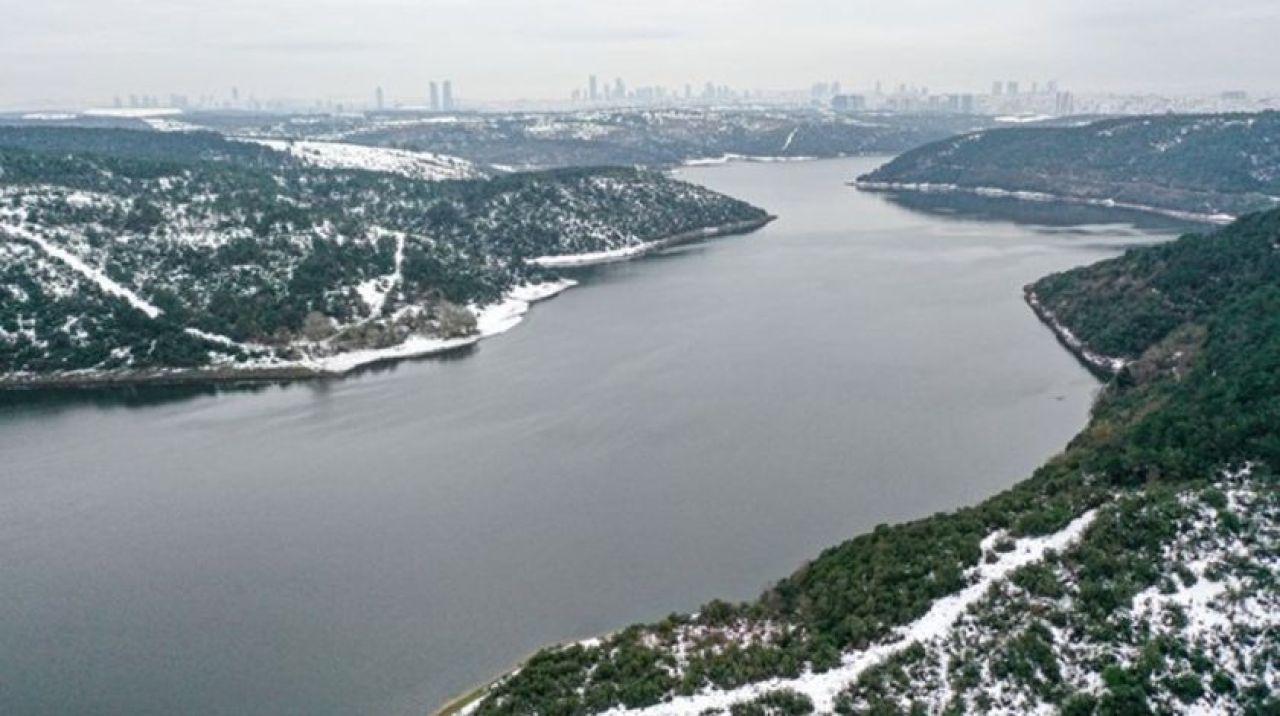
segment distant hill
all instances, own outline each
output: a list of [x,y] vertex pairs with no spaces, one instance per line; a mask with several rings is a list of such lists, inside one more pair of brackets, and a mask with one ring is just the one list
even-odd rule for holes
[[471,173],[470,165],[397,154],[385,165],[376,148],[322,158],[326,163],[368,165],[369,170],[315,166],[315,159],[203,132],[162,132],[109,129],[0,128],[0,385],[164,376],[173,371],[335,371],[381,355],[464,343],[487,330],[485,320],[513,300],[530,300],[559,287],[555,273],[529,260],[533,258],[628,250],[674,236],[748,230],[769,219],[762,209],[655,172],[627,168],[563,170],[454,181],[426,181],[442,171]]
[[435,115],[409,112],[366,115],[292,115],[192,113],[182,120],[237,136],[278,139],[335,141],[457,156],[479,164],[519,168],[620,165],[669,166],[691,161],[733,158],[790,159],[875,154],[896,154],[928,142],[997,124],[993,118],[973,115],[868,113],[840,114],[819,110],[711,108],[703,109],[672,108],[638,109],[596,109],[566,112]]
[[885,190],[958,191],[1044,200],[1057,199],[1153,210],[1222,221],[1252,211],[1280,206],[1280,112],[1270,111],[1256,114],[1172,115],[1109,119],[1077,127],[1025,127],[982,130],[929,144],[909,151],[856,181],[861,188]]

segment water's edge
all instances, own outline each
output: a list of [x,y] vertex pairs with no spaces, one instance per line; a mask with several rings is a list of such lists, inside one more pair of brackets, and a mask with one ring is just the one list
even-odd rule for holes
[[907,192],[943,194],[960,194],[990,198],[1001,198],[1027,202],[1069,204],[1134,211],[1188,221],[1213,225],[1224,225],[1234,220],[1235,216],[1221,213],[1213,214],[1200,213],[1107,199],[1098,199],[1025,190],[1012,190],[993,187],[973,187],[940,183],[886,182],[857,179],[847,183],[860,190],[872,192]]
[[[459,339],[431,339],[435,344],[412,350],[405,350],[407,343],[374,351],[370,359],[358,361],[349,368],[337,369],[299,365],[234,367],[230,366],[98,371],[93,370],[34,374],[21,373],[0,376],[0,393],[35,390],[143,386],[267,384],[343,378],[372,367],[412,360],[460,353],[470,349],[482,340],[499,335],[518,325],[518,320],[491,332],[482,332]],[[605,259],[574,260],[573,256],[551,257],[562,261],[544,264],[548,267],[573,268],[637,259],[664,249],[701,240],[751,233],[778,218],[771,214],[763,218],[737,222],[685,232],[624,249]],[[554,285],[553,290],[517,301],[530,305],[548,300],[577,284],[573,280]]]
[[[1024,287],[1024,300],[1036,318],[1054,334],[1060,344],[1096,377],[1104,383],[1112,379],[1125,364],[1125,360],[1100,355],[1091,351],[1057,320],[1051,311],[1045,308],[1034,291],[1031,283]],[[491,688],[518,672],[534,653],[518,660],[515,666],[455,696],[431,712],[431,716],[466,716],[471,713]],[[545,649],[577,643],[577,639],[544,646]],[[601,635],[605,639],[614,632]]]

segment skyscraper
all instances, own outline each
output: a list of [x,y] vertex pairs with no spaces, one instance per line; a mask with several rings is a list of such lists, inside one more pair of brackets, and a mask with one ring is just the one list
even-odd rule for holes
[[431,81],[429,84],[429,104],[431,111],[436,112],[441,111],[441,101],[439,85],[436,81]]
[[384,94],[381,86],[377,86],[375,89],[375,102],[376,108],[380,111],[384,109]]
[[1011,81],[1006,82],[1006,93],[1009,95],[1017,95],[1019,92],[1019,85],[1017,81]]
[[445,111],[454,111],[454,102],[452,88],[452,84],[450,80],[444,80],[442,84],[442,99],[441,97],[442,109]]
[[589,91],[588,95],[590,100],[594,102],[598,100],[599,96],[598,79],[595,74],[589,76]]
[[1070,92],[1063,91],[1056,94],[1055,105],[1055,113],[1060,116],[1069,115],[1074,114],[1074,98]]
[[991,94],[994,96],[1001,96],[1003,89],[1003,85],[1001,81],[997,80],[992,82],[992,87]]

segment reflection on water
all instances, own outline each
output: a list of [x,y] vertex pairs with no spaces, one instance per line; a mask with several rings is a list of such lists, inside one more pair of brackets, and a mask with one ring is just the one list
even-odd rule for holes
[[45,389],[34,388],[0,389],[0,421],[26,411],[93,406],[100,408],[142,408],[223,395],[262,393],[275,390],[296,390],[324,394],[337,381],[394,373],[403,365],[423,361],[449,362],[466,359],[475,350],[475,346],[462,346],[439,353],[426,356],[373,363],[356,369],[342,376],[328,376],[289,381],[277,379],[209,382],[185,381],[166,383],[117,384]]
[[1113,233],[1139,235],[1149,232],[1172,233],[1200,233],[1210,229],[1206,224],[1184,220],[1153,213],[1080,204],[1029,201],[1003,197],[987,197],[957,192],[929,192],[898,191],[882,193],[889,202],[906,209],[955,220],[980,222],[1007,221],[1034,226],[1059,227],[1073,231],[1083,227],[1108,226]]

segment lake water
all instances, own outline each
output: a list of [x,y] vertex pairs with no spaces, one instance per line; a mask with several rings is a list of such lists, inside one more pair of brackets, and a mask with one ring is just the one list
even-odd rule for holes
[[424,714],[450,696],[500,671],[540,645],[694,608],[712,597],[749,598],[823,548],[875,526],[975,502],[1029,475],[1083,426],[1096,384],[1022,304],[1021,285],[1049,272],[1096,260],[1169,233],[1051,207],[1017,224],[989,211],[860,193],[842,183],[878,162],[854,159],[808,163],[742,164],[685,170],[683,176],[757,203],[781,216],[763,231],[680,248],[662,256],[586,271],[582,286],[534,309],[524,325],[461,355],[409,363],[339,381],[235,391],[160,390],[3,396],[0,411],[0,712],[7,714]]

